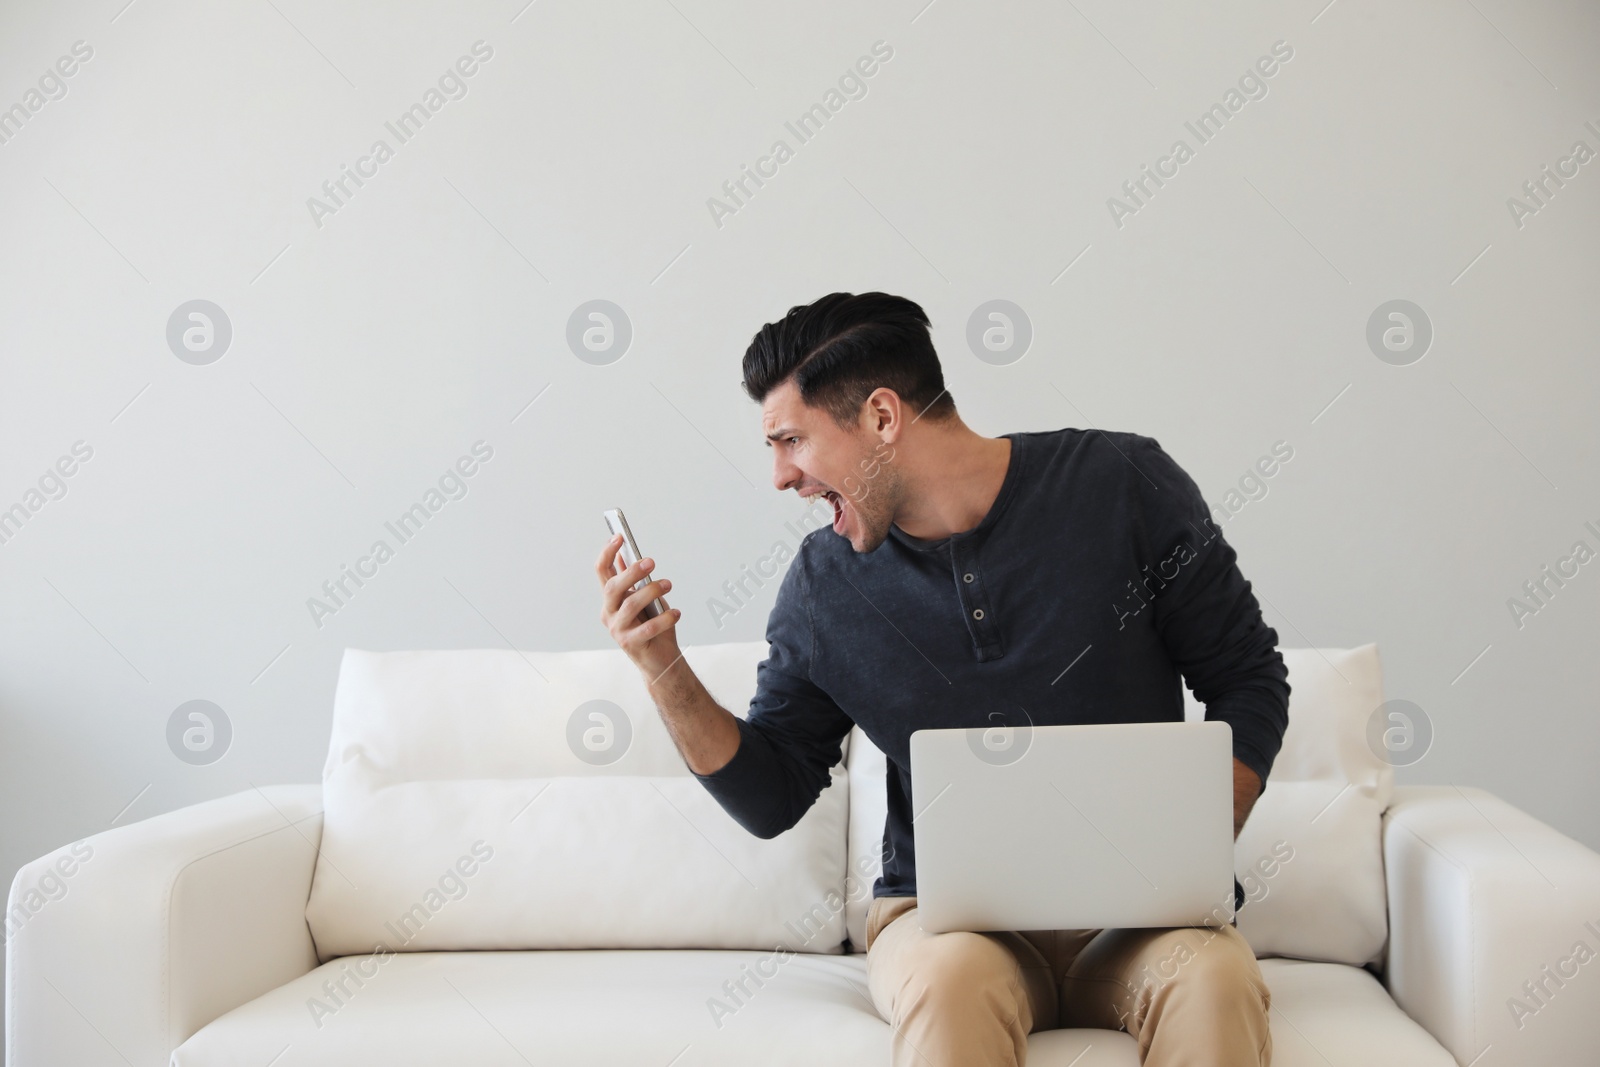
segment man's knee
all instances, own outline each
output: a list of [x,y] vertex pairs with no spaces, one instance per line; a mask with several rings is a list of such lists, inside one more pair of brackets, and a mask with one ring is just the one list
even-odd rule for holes
[[922,984],[942,995],[961,995],[989,987],[1011,987],[1017,963],[994,938],[966,931],[953,931],[928,937],[917,952],[915,971]]
[[1005,1014],[1014,1014],[1016,997],[1021,993],[1017,981],[1017,963],[1008,951],[993,938],[975,932],[947,932],[925,938],[906,961],[905,1001],[902,1010],[909,1011],[918,1006],[936,1008],[942,1012],[1000,1007]]
[[874,961],[869,952],[869,977],[878,1011],[893,1027],[894,1062],[918,1065],[1019,1064],[1027,1057],[1027,1037],[1036,1022],[1035,1003],[1053,1015],[1053,999],[1048,966],[1042,959],[1019,961],[1007,936],[960,931],[930,935],[906,931],[904,939],[876,942],[892,949]]
[[1270,994],[1248,942],[1233,927],[1190,929],[1174,935],[1174,954],[1182,957],[1171,978],[1172,983],[1182,983],[1186,996],[1213,1000],[1220,1005],[1235,1004],[1250,1010],[1258,1003],[1263,1012],[1270,1006]]
[[1185,928],[1161,929],[1122,929],[1106,932],[1075,961],[1068,973],[1068,988],[1084,995],[1095,992],[1116,1002],[1114,1009],[1120,1017],[1129,1012],[1147,1010],[1157,1001],[1168,999],[1178,990],[1222,1003],[1241,995],[1254,994],[1265,1007],[1267,990],[1249,945],[1235,928]]

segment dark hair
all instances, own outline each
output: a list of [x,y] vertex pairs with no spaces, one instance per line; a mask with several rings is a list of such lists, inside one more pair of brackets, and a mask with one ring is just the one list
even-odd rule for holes
[[743,356],[743,388],[758,403],[785,381],[793,379],[805,404],[825,410],[840,427],[852,427],[866,398],[879,386],[893,390],[916,415],[941,420],[956,415],[955,403],[944,385],[941,367],[930,337],[930,321],[921,307],[909,299],[880,292],[857,294],[836,292],[808,304],[793,306],[782,320],[762,326]]

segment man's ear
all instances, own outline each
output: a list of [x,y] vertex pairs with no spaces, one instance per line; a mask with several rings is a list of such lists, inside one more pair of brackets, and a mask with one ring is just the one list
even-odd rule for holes
[[862,426],[866,431],[880,438],[880,443],[892,444],[899,438],[908,422],[906,415],[907,410],[897,393],[886,387],[878,387],[864,402]]

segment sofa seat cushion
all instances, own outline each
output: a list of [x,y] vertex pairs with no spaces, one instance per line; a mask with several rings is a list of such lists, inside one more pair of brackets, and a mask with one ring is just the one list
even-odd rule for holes
[[[226,1014],[195,1034],[174,1053],[171,1067],[325,1067],[382,1064],[386,1067],[435,1067],[440,1064],[508,1067],[541,1064],[668,1067],[843,1064],[878,1065],[888,1062],[888,1029],[872,1009],[865,981],[864,959],[840,955],[723,950],[640,950],[624,949],[396,953],[334,959],[304,976]],[[334,1004],[324,985],[359,967],[374,974]],[[747,975],[772,974],[759,988]],[[732,986],[742,980],[750,996]]]
[[1269,957],[1258,962],[1272,996],[1270,1016],[1276,1067],[1456,1067],[1456,1061],[1432,1036],[1397,1006],[1381,983],[1366,969],[1349,965]]
[[[536,950],[501,952],[410,952],[337,959],[211,1022],[174,1052],[170,1067],[435,1067],[439,1064],[506,1067],[553,1063],[569,1067],[752,1067],[880,1067],[889,1062],[890,1030],[871,1005],[864,956],[705,950]],[[1031,1067],[1139,1067],[1136,1046],[1125,1033],[1083,1029],[1033,1034],[1029,1041]],[[359,966],[374,974],[359,987],[347,977],[337,1007],[324,986]],[[734,999],[724,984],[742,980],[751,994]],[[774,974],[759,988],[745,976],[752,972]]]
[[[220,1017],[194,1035],[173,1054],[172,1067],[327,1067],[376,1063],[399,1067],[456,1063],[492,1067],[542,1062],[603,1067],[644,1064],[698,1067],[854,1065],[877,1067],[888,1061],[890,1031],[871,1005],[864,956],[710,950],[541,950],[501,952],[413,952],[339,958]],[[1344,965],[1272,959],[1260,961],[1272,994],[1275,1067],[1453,1067],[1447,1052],[1398,1009],[1368,972]],[[1083,1029],[1037,1032],[1029,1038],[1030,1067],[1138,1067],[1136,1046],[1126,1033]],[[749,974],[772,975],[757,986]]]

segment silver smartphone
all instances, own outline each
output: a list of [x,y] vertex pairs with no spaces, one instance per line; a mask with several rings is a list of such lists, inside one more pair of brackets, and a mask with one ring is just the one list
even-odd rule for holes
[[[621,509],[609,509],[604,511],[607,527],[613,535],[621,535],[623,539],[620,552],[626,565],[632,565],[642,557]],[[641,613],[646,618],[653,618],[661,614],[663,609],[661,598],[657,597],[646,604]],[[636,591],[646,586],[651,579],[647,576],[638,581],[632,589]]]

